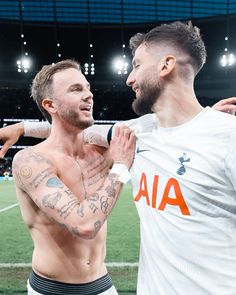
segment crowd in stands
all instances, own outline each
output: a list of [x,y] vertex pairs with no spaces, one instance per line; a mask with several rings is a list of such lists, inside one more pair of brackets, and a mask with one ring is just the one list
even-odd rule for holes
[[11,165],[12,161],[12,157],[8,156],[9,157],[6,157],[2,160],[0,160],[0,177],[4,177],[6,180],[7,178],[12,176],[12,170]]
[[[103,86],[92,88],[94,96],[94,116],[95,120],[125,120],[137,117],[132,110],[131,105],[134,95],[126,86]],[[30,96],[29,89],[21,89],[2,87],[0,90],[0,127],[15,123],[16,118],[20,120],[25,119],[31,119],[44,120],[43,116],[38,109],[35,103]],[[0,160],[0,176],[3,175],[4,171],[8,171],[11,175],[11,160],[15,153],[20,149],[24,147],[33,145],[39,142],[39,139],[27,138],[21,138],[17,144],[17,145],[8,151],[7,156],[4,160]],[[212,105],[217,101],[213,101],[206,98],[200,98],[200,103],[203,105]],[[0,146],[1,148],[1,141]]]

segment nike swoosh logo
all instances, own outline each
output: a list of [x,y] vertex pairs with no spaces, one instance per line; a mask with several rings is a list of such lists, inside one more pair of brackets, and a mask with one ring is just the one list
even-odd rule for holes
[[137,154],[143,152],[150,151],[146,149],[141,149],[138,147],[136,151]]

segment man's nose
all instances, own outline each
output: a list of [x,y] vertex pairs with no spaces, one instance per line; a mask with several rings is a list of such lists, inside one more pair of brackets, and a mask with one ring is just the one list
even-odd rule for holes
[[87,90],[86,93],[83,98],[85,100],[92,100],[93,98],[93,93],[89,90]]
[[134,78],[133,72],[129,72],[131,73],[128,75],[128,77],[126,81],[126,85],[130,87],[131,87],[134,82],[135,79]]

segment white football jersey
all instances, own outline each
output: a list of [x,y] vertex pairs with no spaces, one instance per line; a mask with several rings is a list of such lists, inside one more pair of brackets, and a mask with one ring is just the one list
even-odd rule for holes
[[155,115],[147,115],[135,120],[128,121],[125,123],[135,129],[137,123],[137,143],[134,163],[131,170],[133,194],[135,203],[140,217],[141,241],[137,291],[137,295],[183,295],[187,294],[196,295],[236,295],[236,118],[207,107],[190,121],[180,126],[171,128],[160,128]]

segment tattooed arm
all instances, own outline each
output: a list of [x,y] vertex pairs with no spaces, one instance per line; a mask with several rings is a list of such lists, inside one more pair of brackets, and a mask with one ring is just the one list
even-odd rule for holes
[[[69,189],[58,177],[55,172],[55,168],[52,163],[47,157],[36,152],[33,148],[20,151],[14,158],[13,163],[13,174],[17,188],[27,194],[47,217],[53,220],[62,226],[67,228],[73,235],[88,239],[93,239],[107,218],[115,204],[121,188],[121,182],[118,181],[119,175],[109,172],[102,186],[94,194],[87,196],[87,198],[81,201],[81,196],[74,195]],[[115,162],[124,163],[129,169],[132,164],[133,160],[135,142],[134,135],[129,131],[117,128],[115,136],[111,143],[111,153]]]

